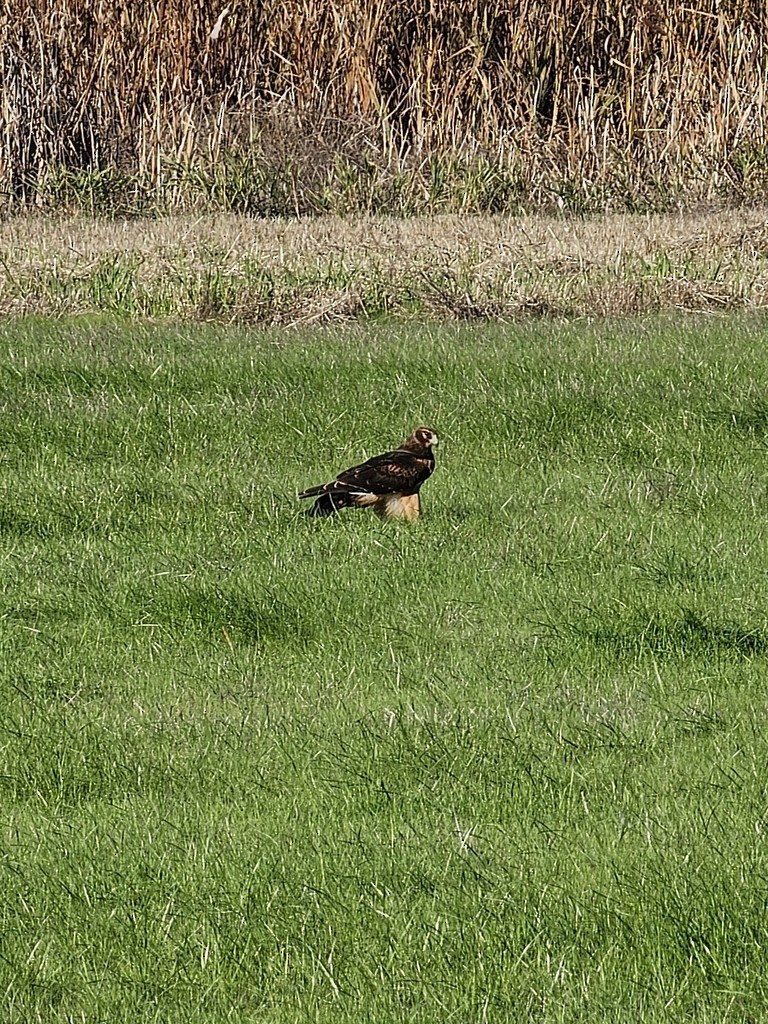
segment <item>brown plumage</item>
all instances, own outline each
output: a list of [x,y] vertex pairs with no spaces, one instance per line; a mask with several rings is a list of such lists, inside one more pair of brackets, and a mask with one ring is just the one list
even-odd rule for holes
[[419,427],[396,449],[374,457],[341,473],[331,482],[306,489],[299,494],[299,498],[317,498],[308,513],[315,516],[326,516],[346,507],[370,507],[383,518],[415,521],[420,515],[419,490],[434,469],[435,463],[433,448],[438,442],[436,433],[428,427]]

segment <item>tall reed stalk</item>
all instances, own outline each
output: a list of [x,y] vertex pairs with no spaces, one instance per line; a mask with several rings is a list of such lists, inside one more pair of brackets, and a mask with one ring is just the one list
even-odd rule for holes
[[233,154],[255,154],[293,179],[296,209],[306,182],[339,159],[400,169],[449,154],[469,160],[479,156],[507,169],[534,202],[575,191],[668,189],[699,195],[748,194],[764,187],[766,156],[768,3],[759,0],[535,0],[295,0],[218,0],[6,0],[0,15],[0,188],[7,197],[28,202],[54,172],[112,172],[134,177],[147,190],[184,204],[184,180],[178,169],[212,168]]

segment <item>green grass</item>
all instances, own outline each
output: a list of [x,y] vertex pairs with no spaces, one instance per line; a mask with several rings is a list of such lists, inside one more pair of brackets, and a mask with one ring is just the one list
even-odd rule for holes
[[[116,325],[108,321],[7,321],[0,326],[0,655],[4,712],[0,730],[2,822],[0,987],[7,1022],[409,1022],[760,1021],[768,999],[767,823],[768,691],[768,362],[764,319],[742,318],[469,328],[394,326],[305,333]],[[424,489],[426,517],[412,528],[385,524],[362,512],[317,522],[301,515],[295,492],[400,438],[422,420],[441,433],[437,472]]]
[[[215,160],[197,157],[185,164],[165,160],[152,172],[128,173],[109,166],[89,172],[56,164],[38,167],[27,179],[16,198],[16,209],[44,209],[50,213],[76,212],[92,216],[121,218],[167,216],[171,211],[188,210],[240,213],[261,218],[313,217],[320,215],[429,216],[442,213],[483,214],[566,211],[578,215],[598,214],[609,208],[630,213],[674,210],[684,195],[690,199],[701,194],[702,182],[637,169],[631,174],[615,159],[594,181],[552,161],[543,176],[528,169],[536,166],[521,149],[515,158],[508,155],[463,155],[449,151],[429,153],[419,162],[381,160],[370,155],[379,145],[371,140],[352,156],[338,151],[338,142],[320,149],[315,131],[303,143],[307,150],[290,157],[276,152],[274,142],[220,153]],[[739,172],[738,187],[733,179],[704,194],[760,203],[765,198],[766,154],[760,147],[734,150],[730,157]]]

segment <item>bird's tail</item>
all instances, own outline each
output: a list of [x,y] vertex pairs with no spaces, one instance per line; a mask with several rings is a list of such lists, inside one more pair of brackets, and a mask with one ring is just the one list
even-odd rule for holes
[[325,484],[312,486],[300,492],[298,498],[317,498],[312,506],[307,513],[313,516],[328,516],[343,508],[350,507],[356,504],[355,495],[350,487],[337,481],[332,481]]
[[[351,507],[355,504],[352,496],[342,492],[330,493],[326,492],[321,494],[307,511],[307,515],[321,517],[328,516],[345,507]],[[312,494],[306,494],[308,498]]]
[[310,487],[300,492],[297,496],[301,499],[315,496],[325,493],[329,486],[328,484],[323,484]]

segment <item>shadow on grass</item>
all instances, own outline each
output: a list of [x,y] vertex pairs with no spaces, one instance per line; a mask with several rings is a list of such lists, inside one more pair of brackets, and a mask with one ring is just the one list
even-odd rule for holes
[[40,539],[45,539],[56,535],[58,528],[57,524],[35,515],[30,515],[10,506],[0,507],[0,537],[20,537]]
[[145,606],[147,614],[170,628],[193,626],[218,638],[240,643],[253,644],[271,640],[279,642],[294,641],[306,635],[306,626],[297,607],[268,592],[259,595],[236,592],[225,592],[213,587],[201,586],[187,586],[153,595]]
[[523,438],[542,452],[553,452],[562,450],[577,441],[581,445],[585,436],[602,437],[615,425],[617,412],[601,394],[574,393],[560,396],[554,396],[523,414],[504,411],[511,436],[518,442]]
[[108,537],[120,532],[135,531],[146,526],[153,526],[159,521],[168,522],[170,518],[185,513],[184,499],[153,486],[128,488],[110,503],[99,503],[92,494],[83,493],[68,497],[41,496],[39,504],[30,499],[28,508],[19,505],[7,504],[0,506],[0,537],[44,539],[78,536]]
[[734,656],[748,658],[768,653],[768,638],[763,633],[737,624],[708,622],[691,610],[683,610],[678,616],[668,617],[657,614],[646,616],[637,615],[624,621],[617,621],[611,625],[576,628],[575,632],[596,647],[606,649],[618,655],[639,655],[651,653],[657,656]]
[[725,415],[730,426],[735,432],[753,437],[768,437],[768,402],[758,401],[750,404],[741,409],[727,411]]

